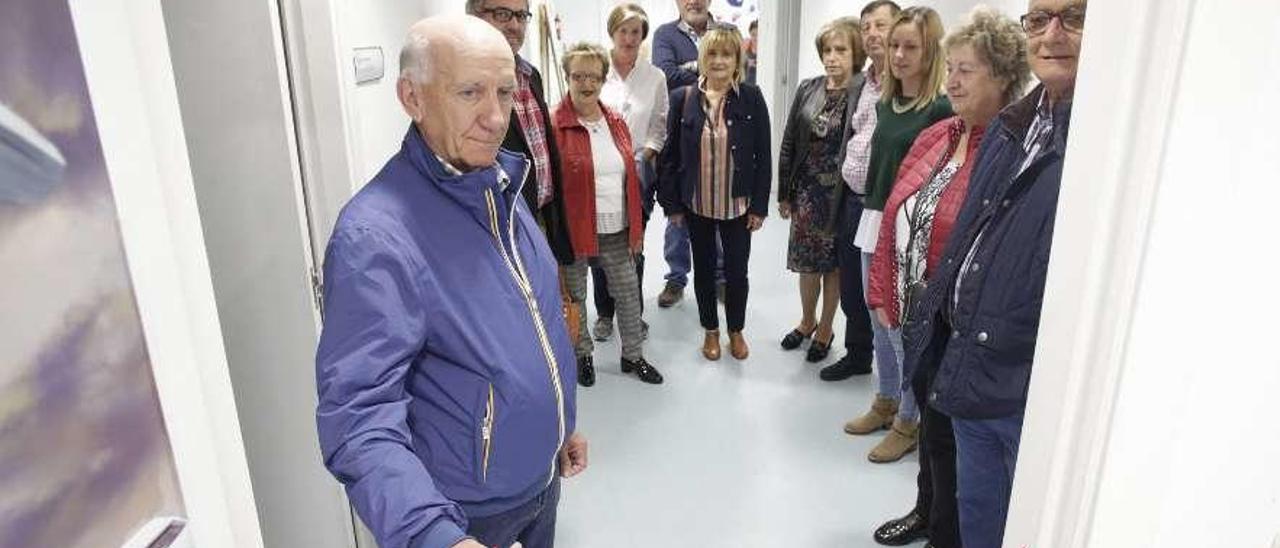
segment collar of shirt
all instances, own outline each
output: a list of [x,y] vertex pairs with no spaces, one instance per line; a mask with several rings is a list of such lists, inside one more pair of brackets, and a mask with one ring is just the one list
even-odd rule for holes
[[[700,76],[697,85],[699,90],[705,94],[707,93],[707,89],[706,84],[707,78],[704,76]],[[731,87],[730,91],[734,94],[739,94],[739,86],[737,81],[731,82]]]
[[534,68],[533,65],[517,54],[515,56],[516,68],[519,73],[526,77],[531,77]]
[[1037,103],[1035,111],[1035,115],[1024,138],[1023,148],[1030,154],[1035,146],[1037,141],[1044,138],[1043,134],[1052,132],[1053,118],[1052,108],[1048,101],[1047,94],[1042,91]]
[[440,163],[448,174],[452,176],[459,176],[464,175],[462,171],[458,169],[449,162],[442,157],[437,154],[435,156]]
[[[677,23],[677,28],[687,35],[696,44],[698,43],[701,36],[692,26],[682,19],[679,19]],[[706,28],[708,31],[715,22],[715,18],[709,14]]]
[[[500,165],[495,162],[494,166],[497,172],[497,180],[500,191],[505,192],[510,185],[510,178]],[[450,176],[457,177],[464,175],[464,173],[442,157],[437,154],[435,157]]]

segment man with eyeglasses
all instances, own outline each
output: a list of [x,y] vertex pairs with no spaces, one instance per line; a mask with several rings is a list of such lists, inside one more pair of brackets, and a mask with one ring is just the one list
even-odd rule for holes
[[542,76],[536,67],[520,56],[532,14],[527,0],[467,0],[466,12],[487,22],[503,34],[515,57],[517,84],[511,120],[502,148],[521,154],[530,161],[530,173],[523,191],[523,197],[545,235],[558,262],[564,265],[572,264],[574,257],[568,233],[562,195],[560,167],[557,161],[558,151],[551,130],[550,111],[545,100]]
[[973,171],[968,194],[935,277],[904,327],[906,369],[931,368],[937,372],[928,398],[931,406],[953,418],[957,456],[957,496],[962,544],[967,548],[998,548],[1002,544],[1038,330],[1085,17],[1086,2],[1079,0],[1031,0],[1028,12],[1020,18],[1028,39],[1028,62],[1041,84],[1022,100],[1006,108],[992,122]]

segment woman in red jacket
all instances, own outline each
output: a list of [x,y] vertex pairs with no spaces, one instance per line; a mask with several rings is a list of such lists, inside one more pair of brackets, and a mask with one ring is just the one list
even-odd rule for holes
[[552,122],[555,140],[559,145],[565,208],[570,237],[576,260],[562,270],[571,295],[579,309],[579,336],[575,350],[578,361],[579,384],[590,387],[595,381],[592,338],[586,326],[585,300],[588,259],[595,258],[606,273],[610,295],[614,298],[622,346],[621,370],[625,373],[635,372],[644,383],[661,384],[663,377],[642,355],[643,340],[640,296],[634,262],[643,245],[643,230],[639,182],[629,130],[621,115],[605,107],[599,97],[609,67],[609,57],[601,46],[579,42],[567,49],[562,64],[568,79],[569,94],[555,109]]
[[[911,301],[926,284],[944,248],[967,193],[968,180],[987,125],[1001,109],[1021,97],[1030,79],[1025,37],[1016,21],[988,9],[977,9],[970,23],[954,31],[944,42],[947,71],[946,89],[956,116],[942,120],[921,132],[901,165],[885,207],[868,281],[868,307],[874,309],[877,320],[891,330],[891,337],[901,337],[899,328],[909,315]],[[882,525],[874,535],[881,544],[900,545],[927,534],[933,547],[960,547],[955,478],[955,448],[950,419],[927,405],[923,396],[932,380],[933,371],[903,371],[903,378],[910,382],[921,412],[919,439],[921,467],[916,507],[907,515]]]

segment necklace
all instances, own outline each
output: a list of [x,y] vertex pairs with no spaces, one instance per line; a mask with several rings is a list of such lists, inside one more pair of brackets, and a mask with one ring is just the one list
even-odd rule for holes
[[579,116],[579,120],[587,130],[593,133],[599,133],[604,125],[604,117],[602,116],[593,121]]
[[902,105],[900,102],[899,97],[894,97],[892,101],[891,105],[895,113],[900,114],[906,113],[914,108],[915,104]]

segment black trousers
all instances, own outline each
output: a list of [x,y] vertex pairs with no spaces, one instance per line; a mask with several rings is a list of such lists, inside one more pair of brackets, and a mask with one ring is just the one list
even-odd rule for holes
[[853,245],[863,207],[860,198],[847,194],[836,242],[838,264],[840,271],[840,307],[846,318],[846,330],[844,340],[844,346],[850,355],[859,358],[865,358],[869,364],[873,351],[873,336],[870,316],[863,293],[861,271],[862,251]]
[[689,229],[693,262],[695,294],[699,312],[700,323],[705,330],[719,329],[718,303],[716,292],[716,254],[717,229],[722,246],[725,288],[725,314],[729,332],[740,332],[744,329],[746,304],[749,291],[747,269],[751,243],[751,235],[747,227],[748,214],[729,220],[716,220],[688,212],[684,217]]
[[951,418],[927,405],[926,395],[933,381],[933,371],[919,371],[912,377],[912,388],[920,410],[919,441],[919,459],[920,469],[917,480],[917,499],[915,511],[929,523],[929,537],[931,545],[940,548],[961,548],[958,516],[956,466],[956,448]]

